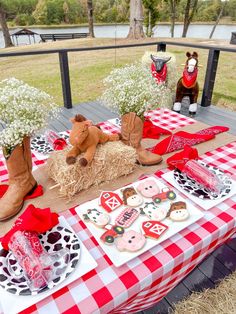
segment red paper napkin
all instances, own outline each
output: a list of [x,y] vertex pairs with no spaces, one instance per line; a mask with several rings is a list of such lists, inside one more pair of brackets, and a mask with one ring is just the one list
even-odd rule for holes
[[[42,185],[38,185],[34,190],[33,193],[29,194],[24,197],[24,200],[33,199],[38,197],[42,195],[43,195],[43,189]],[[7,191],[9,187],[10,186],[6,184],[2,184],[1,186],[0,184],[0,198],[2,198]]]
[[58,224],[58,214],[56,213],[51,213],[51,212],[50,208],[48,208],[42,209],[34,207],[35,206],[31,204],[25,210],[22,215],[17,218],[13,226],[9,232],[1,239],[2,245],[5,250],[8,250],[8,244],[13,234],[17,231],[29,231],[34,232],[41,233],[45,232],[53,227]]
[[147,118],[144,122],[143,129],[143,138],[157,139],[161,136],[159,135],[168,135],[173,134],[168,130],[153,124],[151,120],[147,120]]

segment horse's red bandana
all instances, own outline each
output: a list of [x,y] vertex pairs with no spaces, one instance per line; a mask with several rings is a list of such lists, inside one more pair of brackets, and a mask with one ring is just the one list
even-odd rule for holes
[[183,72],[182,83],[185,88],[190,88],[194,87],[194,84],[195,86],[197,80],[198,70],[196,67],[192,73],[191,73],[187,71],[187,67],[185,67]]

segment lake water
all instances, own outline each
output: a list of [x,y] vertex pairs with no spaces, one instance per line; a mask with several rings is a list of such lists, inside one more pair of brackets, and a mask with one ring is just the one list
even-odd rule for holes
[[[129,25],[100,25],[94,27],[95,36],[99,38],[124,38],[128,35]],[[198,38],[204,38],[208,39],[212,29],[214,25],[208,25],[204,24],[198,25],[194,24],[189,26],[187,37]],[[37,33],[57,33],[88,32],[88,27],[84,26],[85,27],[81,27],[61,28],[33,28],[32,30]],[[219,25],[217,26],[212,39],[222,39],[230,41],[231,37],[231,32],[236,31],[236,24],[234,25]],[[154,37],[157,37],[157,39],[161,39],[161,37],[170,37],[170,25],[166,24],[161,24],[156,27],[154,31]],[[178,38],[182,36],[183,25],[175,25],[175,37]],[[28,36],[22,36],[18,38],[19,44],[28,44],[29,42]],[[0,30],[0,48],[4,47],[4,42],[2,33]],[[40,36],[36,35],[35,38],[36,42],[40,42]],[[11,34],[20,29],[15,29],[10,31]]]

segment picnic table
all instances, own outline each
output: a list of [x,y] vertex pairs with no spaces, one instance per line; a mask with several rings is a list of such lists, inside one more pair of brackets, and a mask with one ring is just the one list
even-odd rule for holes
[[[150,307],[159,301],[171,290],[209,254],[228,239],[234,235],[236,230],[236,197],[235,195],[207,211],[202,218],[172,237],[120,267],[115,267],[77,214],[74,207],[68,209],[61,214],[73,229],[98,264],[96,268],[49,296],[19,313],[80,313],[84,314],[99,313],[111,313],[115,314],[126,313],[135,313]],[[235,178],[236,164],[236,140],[207,152],[200,156],[202,161],[212,164],[229,173]],[[197,123],[192,119],[167,110],[161,111],[155,111],[152,116],[153,121],[158,121],[162,127],[173,131],[184,126]],[[119,125],[110,120],[100,124],[102,129],[106,132],[114,133],[119,130]],[[6,180],[8,176],[2,156],[0,156],[0,181]],[[44,164],[46,160],[40,160],[33,154],[34,169]],[[161,176],[170,170],[162,169],[152,174],[157,178],[164,181]],[[183,198],[187,198],[184,194],[180,194]]]

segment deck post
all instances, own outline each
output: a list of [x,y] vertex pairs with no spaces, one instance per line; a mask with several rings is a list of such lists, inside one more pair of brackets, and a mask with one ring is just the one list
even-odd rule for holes
[[166,44],[161,42],[162,43],[158,43],[157,46],[157,51],[161,51],[165,52],[166,50]]
[[201,104],[201,106],[206,107],[211,105],[212,96],[214,87],[215,79],[217,71],[218,62],[220,53],[220,50],[216,49],[210,49],[209,51],[205,77],[204,85],[203,90]]
[[72,101],[71,92],[70,81],[69,70],[68,55],[67,51],[59,51],[60,70],[61,75],[62,91],[63,93],[64,107],[68,109],[72,108]]

